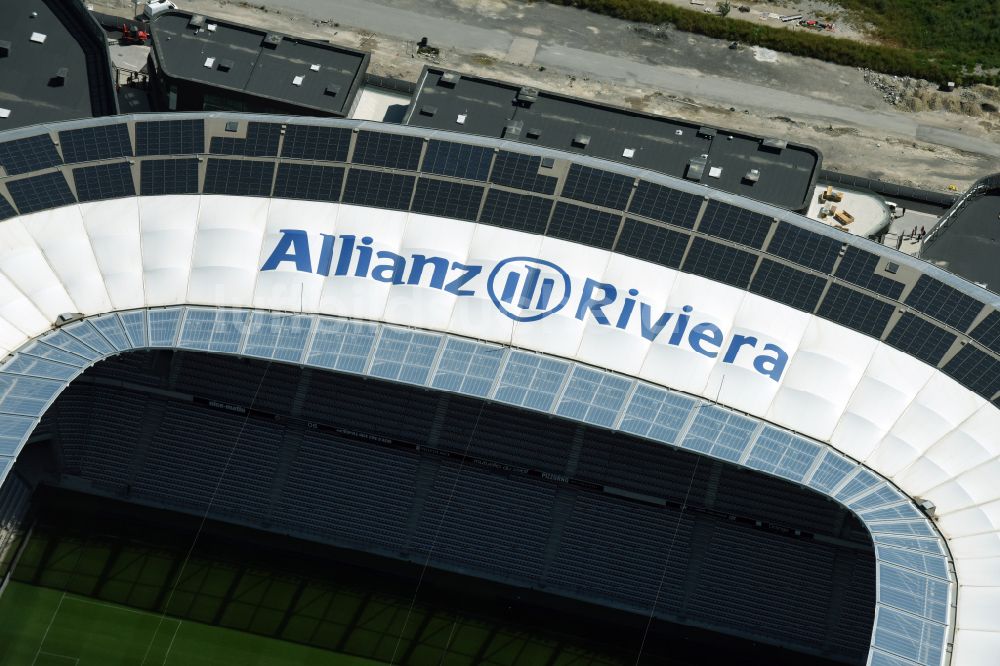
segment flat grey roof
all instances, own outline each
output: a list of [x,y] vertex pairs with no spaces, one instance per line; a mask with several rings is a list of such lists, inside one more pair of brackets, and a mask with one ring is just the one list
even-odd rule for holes
[[[195,14],[176,11],[160,15],[151,24],[152,43],[160,69],[170,77],[222,88],[265,99],[274,100],[341,116],[347,115],[367,68],[370,55],[366,52],[294,37],[206,17],[197,26],[192,24]],[[299,86],[292,82],[299,76],[303,77]],[[271,46],[266,42],[270,35],[276,43]]]
[[988,286],[993,291],[1000,291],[1000,177],[998,184],[965,200],[963,206],[961,201],[948,221],[921,250],[921,258],[941,266],[973,282]]
[[[84,21],[92,21],[77,0],[50,3],[39,0],[4,0],[0,28],[0,42],[9,42],[9,51],[6,56],[0,56],[0,107],[10,111],[9,117],[0,119],[0,131],[42,123],[116,113],[113,100],[103,99],[111,92],[110,68],[103,70],[97,61],[108,62],[105,42],[98,38],[98,25],[86,26]],[[58,86],[53,79],[60,68],[67,68],[65,80]],[[33,33],[45,35],[43,44],[31,40]],[[107,80],[91,81],[91,76],[100,76]]]
[[[496,137],[612,160],[691,180],[688,163],[707,155],[700,182],[707,186],[797,211],[808,205],[811,191],[821,167],[822,156],[817,149],[798,144],[779,142],[773,146],[765,145],[766,139],[730,130],[706,127],[683,120],[656,116],[543,91],[527,91],[516,85],[426,67],[418,82],[417,91],[405,120],[406,124]],[[534,95],[534,100],[518,100],[518,93]],[[760,173],[756,181],[749,177],[754,168]],[[578,141],[586,136],[589,141],[585,146]]]

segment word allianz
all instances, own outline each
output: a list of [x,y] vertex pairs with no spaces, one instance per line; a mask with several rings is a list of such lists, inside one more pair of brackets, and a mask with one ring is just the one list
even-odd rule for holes
[[[488,295],[500,311],[512,319],[522,322],[536,321],[555,313],[571,302],[575,304],[574,317],[584,322],[588,315],[598,324],[626,330],[637,321],[640,335],[650,341],[685,348],[728,364],[748,365],[762,375],[779,382],[790,357],[779,345],[759,340],[754,336],[735,333],[727,339],[722,329],[708,321],[692,321],[693,306],[686,305],[678,310],[654,312],[653,306],[639,299],[639,289],[623,290],[612,284],[586,278],[576,298],[572,298],[573,282],[565,271],[546,260],[518,257],[502,261],[486,276],[482,265],[466,264],[443,257],[416,253],[408,256],[374,247],[374,238],[367,236],[321,234],[318,254],[314,253],[309,232],[296,229],[281,229],[281,236],[260,270],[273,272],[288,263],[298,272],[324,276],[363,278],[394,285],[411,285],[440,290],[462,297]],[[549,277],[541,281],[545,288],[538,298],[522,286],[519,300],[511,297],[520,277],[526,277],[533,287],[542,269]]]

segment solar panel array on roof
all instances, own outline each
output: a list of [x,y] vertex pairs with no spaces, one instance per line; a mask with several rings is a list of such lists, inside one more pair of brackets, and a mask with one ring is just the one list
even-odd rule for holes
[[136,193],[130,165],[125,162],[109,163],[77,168],[72,171],[78,199],[82,202],[129,196],[134,196]]
[[681,270],[744,289],[748,286],[757,258],[754,254],[702,238],[695,237]]
[[488,174],[493,153],[489,148],[439,140],[430,140],[428,144],[421,171],[452,177],[472,180],[485,181]]
[[672,268],[679,267],[690,237],[684,233],[636,220],[632,218],[627,218],[614,251]]
[[806,267],[825,273],[832,271],[840,250],[841,243],[833,239],[786,222],[780,222],[767,248],[767,252],[782,257]]
[[982,309],[982,303],[972,297],[925,274],[920,277],[905,301],[922,312],[961,331],[965,332]]
[[18,213],[7,199],[5,196],[0,195],[0,220],[8,219],[17,215]]
[[856,285],[870,290],[893,299],[898,299],[903,289],[903,284],[876,273],[876,267],[879,261],[879,255],[851,246],[847,250],[836,270],[836,276]]
[[801,272],[793,267],[764,258],[761,263],[749,288],[751,292],[756,293],[770,299],[810,313],[814,311],[826,284],[825,278]]
[[116,123],[109,125],[101,125],[76,129],[60,131],[58,135],[64,159],[67,164],[132,156],[133,152],[131,140],[128,130],[128,125],[123,123]]
[[549,236],[566,239],[604,249],[612,249],[620,224],[621,214],[604,212],[563,202],[558,202],[550,222],[547,232]]
[[553,207],[553,201],[542,197],[505,191],[496,189],[489,189],[479,222],[525,232],[539,234],[544,233]]
[[312,160],[343,162],[347,160],[352,133],[349,128],[341,128],[292,124],[287,127],[281,152],[282,157]]
[[944,372],[963,385],[990,401],[1000,390],[1000,361],[971,345],[966,345],[942,368]]
[[772,222],[771,218],[760,214],[717,201],[709,201],[699,225],[699,231],[757,249],[761,248]]
[[994,310],[987,315],[971,332],[971,337],[984,345],[996,353],[1000,353],[1000,311]]
[[179,159],[162,160],[152,159],[143,160],[140,165],[140,191],[142,195],[189,194],[199,192],[199,164],[197,158],[183,158]]
[[956,339],[956,335],[910,313],[904,313],[885,339],[887,343],[933,366],[937,365]]
[[136,156],[158,155],[196,154],[205,152],[204,129],[204,120],[200,119],[137,122],[135,126],[136,142]]
[[704,198],[645,181],[640,181],[629,207],[630,212],[646,217],[689,229],[693,227]]
[[894,306],[838,284],[831,284],[828,291],[821,304],[818,314],[825,318],[876,338],[880,337],[894,311]]
[[356,164],[361,164],[409,170],[416,170],[419,163],[423,139],[419,137],[400,135],[363,130],[357,133],[352,161]]
[[496,157],[490,181],[497,184],[519,189],[527,190],[544,194],[554,194],[557,178],[539,173],[542,159],[538,156],[527,155],[505,151],[500,151]]
[[275,181],[274,196],[285,198],[335,202],[340,200],[344,171],[344,167],[333,167],[305,164],[295,164],[283,163],[278,166],[277,175]]
[[572,164],[562,190],[562,196],[610,208],[624,209],[631,194],[634,178],[578,164]]
[[263,162],[235,159],[210,158],[208,162],[205,179],[204,194],[224,194],[240,196],[269,196],[271,192],[271,187],[274,170],[274,163],[269,161]]
[[345,203],[361,204],[375,207],[402,210],[408,209],[410,203],[416,178],[411,175],[390,173],[352,168],[348,175],[343,197]]
[[7,186],[16,206],[22,215],[37,211],[75,203],[75,199],[62,173],[58,172],[52,172],[46,174],[24,178],[16,181],[8,181]]
[[250,121],[247,125],[245,138],[240,138],[221,136],[211,137],[210,152],[214,154],[233,155],[241,155],[251,157],[277,156],[281,127],[278,123],[266,123]]
[[475,220],[478,215],[483,195],[484,188],[480,186],[428,178],[419,178],[413,200],[412,211],[444,217],[468,220]]
[[51,139],[46,133],[25,138],[0,143],[0,164],[9,175],[17,175],[43,169],[61,164],[62,160]]

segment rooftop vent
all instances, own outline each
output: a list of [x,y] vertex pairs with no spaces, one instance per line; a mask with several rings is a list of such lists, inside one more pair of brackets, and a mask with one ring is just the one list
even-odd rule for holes
[[214,66],[216,58],[212,57],[208,57],[204,62],[204,67],[208,68],[212,68]]
[[11,110],[6,108],[0,108],[0,118],[8,118],[11,114]]
[[292,85],[298,86],[301,86],[304,80],[304,76],[302,75],[293,76]]
[[591,140],[591,136],[584,134],[577,134],[572,141],[572,146],[585,149],[589,144]]
[[527,131],[527,137],[531,139],[539,139],[541,135],[542,131],[540,128],[529,128]]
[[11,42],[7,40],[0,40],[0,57],[6,57],[10,55],[11,51]]
[[762,141],[762,147],[768,149],[775,151],[781,151],[787,147],[787,141],[780,139],[769,138]]
[[208,23],[206,27],[209,32],[215,32],[217,29],[217,24],[212,23]]
[[692,158],[688,161],[685,177],[696,182],[700,182],[704,175],[704,171],[707,161],[705,155],[700,157]]
[[337,95],[341,92],[341,87],[339,84],[331,83],[325,87],[324,94],[332,97]]
[[223,59],[218,62],[218,71],[229,72],[235,65],[234,61],[229,59]]
[[758,182],[760,177],[760,173],[759,169],[750,169],[744,176],[743,180],[749,183],[754,183]]
[[439,78],[439,83],[441,86],[454,88],[461,77],[456,72],[446,72]]
[[466,121],[467,117],[467,114],[458,114],[456,120],[457,124],[464,125]]
[[636,150],[633,148],[624,148],[622,156],[628,159],[633,159],[635,155]]
[[205,15],[195,14],[189,18],[188,27],[191,28],[195,28],[199,29],[204,26],[205,22]]
[[318,72],[320,69],[320,65],[318,64],[313,64],[310,66],[310,70],[314,72]]
[[61,87],[65,85],[68,74],[68,67],[59,67],[49,81],[49,85],[53,87]]
[[550,168],[548,169],[554,168],[555,164],[555,159],[551,157],[542,157],[540,165],[544,168]]
[[225,125],[225,132],[237,132],[239,128],[239,124],[238,121],[227,121]]
[[517,138],[521,135],[523,128],[523,121],[517,120],[509,121],[504,129],[503,137]]
[[48,35],[41,33],[33,32],[30,38],[31,42],[42,44],[46,41]]
[[713,137],[717,135],[717,129],[709,127],[703,127],[705,126],[699,128],[698,133],[699,136],[708,137]]
[[433,117],[438,111],[437,107],[432,105],[425,105],[421,107],[420,112],[421,115],[429,117]]
[[517,101],[525,105],[529,105],[537,100],[539,92],[536,88],[528,87],[521,87],[516,96]]
[[274,49],[281,43],[283,38],[281,35],[274,33],[268,33],[264,38],[261,45],[267,48]]
[[74,312],[72,313],[69,312],[58,315],[55,322],[55,326],[58,327],[77,321],[82,320],[84,316],[82,313]]

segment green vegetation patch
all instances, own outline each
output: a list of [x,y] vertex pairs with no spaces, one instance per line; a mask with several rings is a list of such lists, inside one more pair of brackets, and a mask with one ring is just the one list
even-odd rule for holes
[[[976,53],[993,51],[983,60],[984,64],[995,63],[1000,56],[997,50],[999,17],[981,9],[996,4],[996,0],[954,0],[938,3],[937,11],[957,13],[951,18],[951,26],[960,26],[975,20],[982,20],[984,25],[976,27],[976,34],[993,34],[976,44],[967,44],[973,39],[959,27],[938,29],[925,23],[930,19],[915,16],[916,7],[934,4],[924,0],[846,0],[845,4],[854,3],[860,6],[870,2],[874,6],[905,5],[910,7],[907,19],[912,27],[903,32],[914,36],[898,40],[901,46],[873,45],[802,30],[776,28],[692,10],[652,0],[549,0],[554,4],[574,7],[638,23],[671,24],[678,30],[730,41],[738,41],[796,55],[815,58],[842,65],[868,68],[883,73],[921,78],[942,83],[949,80],[962,84],[983,83],[999,85],[1000,76],[993,74],[974,74],[970,69]],[[908,47],[918,36],[921,44],[934,43],[935,37],[941,38],[941,45],[936,49]],[[894,32],[892,10],[887,7],[885,14],[878,12],[887,30]],[[980,12],[968,13],[965,4],[980,8]]]

